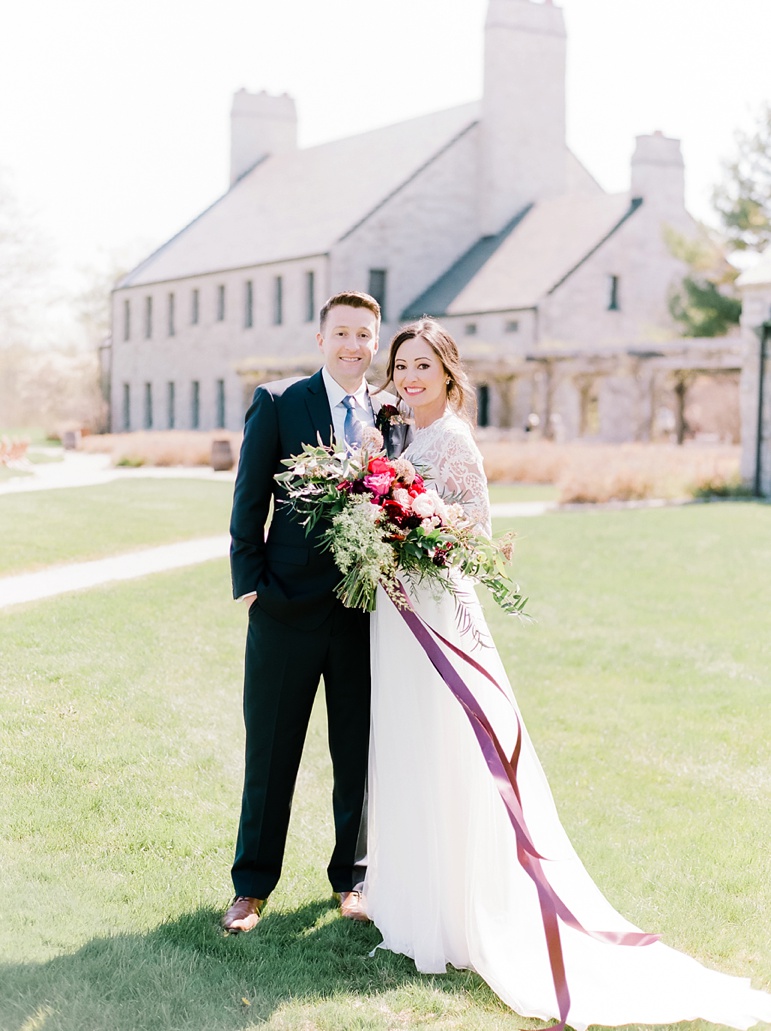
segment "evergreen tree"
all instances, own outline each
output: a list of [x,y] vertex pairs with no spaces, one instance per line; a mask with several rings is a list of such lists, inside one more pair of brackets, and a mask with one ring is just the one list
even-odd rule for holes
[[678,286],[671,291],[669,299],[670,313],[685,337],[712,337],[725,335],[740,320],[741,304],[733,285],[739,272],[725,258],[721,249],[705,227],[701,225],[698,237],[687,237],[670,228],[664,232],[669,251],[687,266],[688,271]]

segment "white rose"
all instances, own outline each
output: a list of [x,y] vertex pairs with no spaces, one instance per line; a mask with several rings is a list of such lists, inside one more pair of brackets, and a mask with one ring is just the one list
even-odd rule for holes
[[432,492],[427,492],[417,496],[413,499],[412,508],[413,513],[421,519],[433,516],[436,511],[436,501],[439,501],[438,496]]
[[437,495],[434,505],[434,512],[442,521],[446,521],[448,517],[448,513],[447,506],[443,499]]

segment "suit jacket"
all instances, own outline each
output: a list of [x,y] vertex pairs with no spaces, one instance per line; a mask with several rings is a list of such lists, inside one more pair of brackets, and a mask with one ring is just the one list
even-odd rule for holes
[[[281,460],[300,453],[305,443],[315,442],[319,435],[325,444],[333,440],[332,416],[321,370],[308,378],[283,380],[258,386],[247,414],[236,482],[231,522],[231,569],[234,598],[257,591],[256,605],[281,622],[310,629],[321,624],[335,604],[334,590],[341,577],[329,552],[318,546],[325,527],[320,523],[308,534],[284,501],[286,494],[273,477],[286,469]],[[388,435],[389,453],[401,453],[408,427],[395,426]],[[383,403],[394,403],[392,396],[374,393],[371,398],[375,415]],[[265,531],[272,504],[273,512],[266,540]]]

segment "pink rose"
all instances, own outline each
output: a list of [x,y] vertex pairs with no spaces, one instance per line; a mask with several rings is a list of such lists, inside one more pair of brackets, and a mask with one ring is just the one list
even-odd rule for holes
[[382,496],[388,494],[391,486],[392,478],[390,470],[387,472],[374,473],[364,477],[364,486],[373,493]]

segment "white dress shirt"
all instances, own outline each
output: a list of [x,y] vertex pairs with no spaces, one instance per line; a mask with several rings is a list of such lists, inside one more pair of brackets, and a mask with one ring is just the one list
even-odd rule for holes
[[[344,424],[346,413],[346,408],[342,403],[343,399],[350,394],[334,380],[325,367],[322,367],[322,376],[330,406],[335,437],[341,443],[344,439]],[[357,416],[363,425],[375,426],[375,421],[367,382],[363,381],[359,389],[352,396],[354,400]]]

